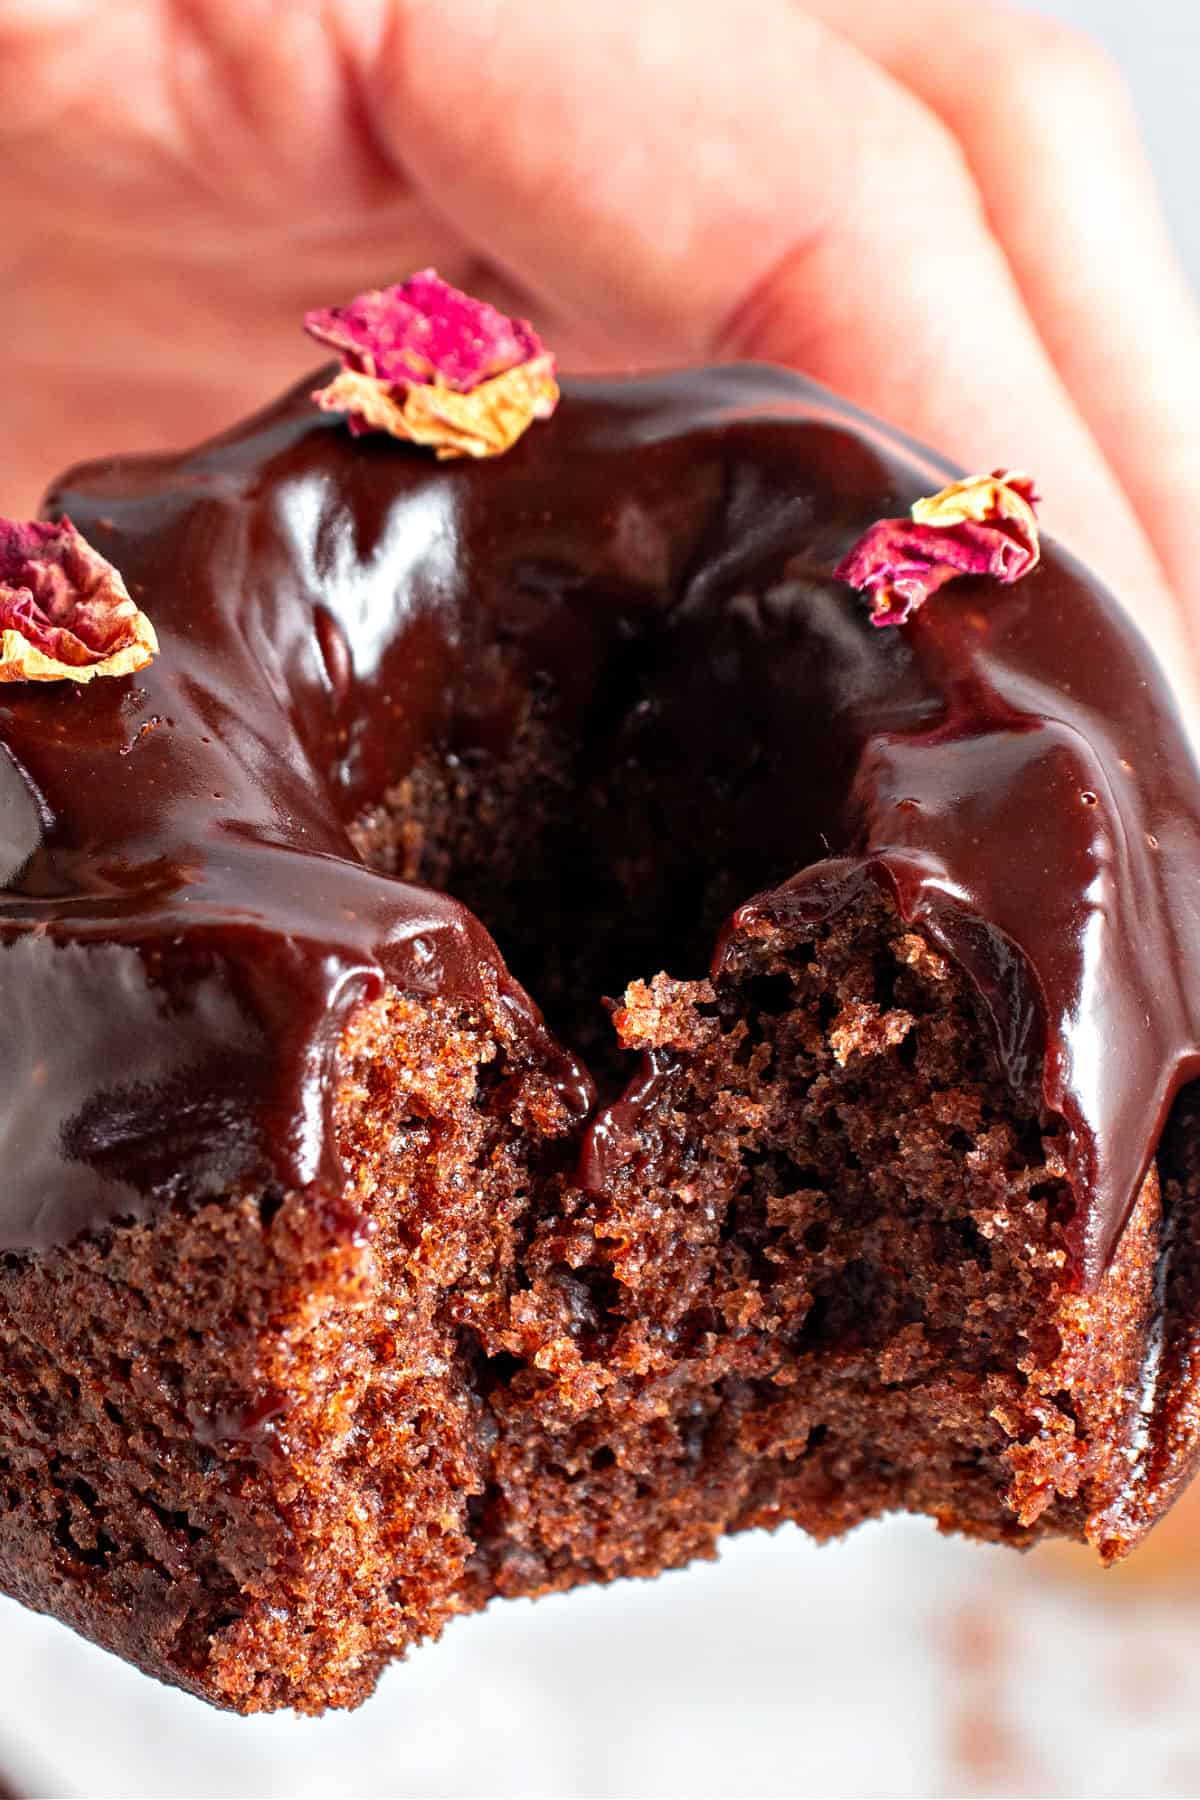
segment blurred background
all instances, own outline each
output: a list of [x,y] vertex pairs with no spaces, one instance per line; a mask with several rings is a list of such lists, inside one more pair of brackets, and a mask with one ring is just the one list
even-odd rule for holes
[[[228,1718],[148,1681],[51,1623],[0,1600],[0,1765],[23,1794],[90,1796],[287,1796],[998,1795],[1200,1795],[1200,1496],[1192,1494],[1128,1567],[1102,1578],[1082,1552],[1047,1549],[1025,1558],[942,1539],[921,1522],[896,1519],[819,1550],[791,1530],[731,1542],[718,1562],[649,1582],[506,1606],[454,1625],[443,1640],[391,1671],[365,1710],[318,1720]],[[1042,8],[1104,39],[1128,72],[1191,277],[1200,285],[1200,128],[1200,0],[1043,0]]]

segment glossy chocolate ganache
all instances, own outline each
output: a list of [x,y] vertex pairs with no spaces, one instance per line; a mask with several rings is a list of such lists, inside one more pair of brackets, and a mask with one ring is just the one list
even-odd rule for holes
[[[72,470],[48,497],[116,567],[157,628],[162,653],[139,675],[78,688],[16,684],[0,690],[0,1012],[1,1240],[9,1250],[63,1242],[86,1226],[263,1176],[288,1187],[336,1179],[329,1114],[331,1064],[348,1017],[388,981],[418,992],[499,1000],[578,1118],[580,1171],[594,1185],[655,1077],[646,1063],[608,1107],[597,1107],[585,1031],[560,1042],[463,900],[374,871],[355,853],[353,822],[434,746],[458,768],[507,757],[538,695],[591,797],[563,827],[555,966],[620,985],[657,968],[695,976],[761,913],[821,920],[877,884],[972,976],[1012,1082],[1062,1129],[1076,1210],[1070,1227],[1077,1279],[1094,1285],[1112,1251],[1179,1087],[1200,1070],[1197,775],[1167,689],[1134,625],[1070,557],[1053,547],[1018,585],[961,580],[898,630],[873,630],[865,601],[830,573],[863,530],[944,483],[945,466],[805,380],[772,368],[744,366],[638,379],[568,381],[558,412],[497,459],[444,463],[386,436],[357,438],[311,403],[311,380],[239,429],[183,456],[112,459]],[[630,835],[657,819],[658,845],[641,866]],[[620,941],[605,964],[603,921],[620,916]]]

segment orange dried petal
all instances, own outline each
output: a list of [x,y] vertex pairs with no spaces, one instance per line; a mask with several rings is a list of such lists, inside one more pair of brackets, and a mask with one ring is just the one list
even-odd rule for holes
[[962,523],[991,524],[1005,520],[1018,527],[1027,539],[1032,559],[1028,567],[1033,568],[1040,556],[1039,533],[1035,510],[1036,496],[1031,478],[1017,471],[997,471],[990,475],[969,477],[949,485],[933,495],[917,500],[910,510],[914,522],[940,528],[948,528]]
[[559,393],[550,358],[544,357],[511,369],[463,393],[439,383],[419,384],[402,390],[356,371],[344,370],[314,396],[321,408],[348,412],[369,427],[435,449],[438,459],[497,456],[511,447],[535,419],[546,418],[553,412]]

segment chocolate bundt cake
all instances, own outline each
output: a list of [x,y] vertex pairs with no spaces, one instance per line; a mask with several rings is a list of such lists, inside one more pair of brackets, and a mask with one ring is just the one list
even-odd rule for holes
[[313,405],[310,381],[240,428],[185,455],[92,463],[61,478],[46,505],[114,568],[158,634],[159,653],[114,679],[0,686],[0,1168],[0,1584],[158,1676],[237,1711],[358,1704],[389,1659],[490,1599],[656,1572],[711,1553],[722,1533],[792,1520],[822,1539],[893,1508],[1017,1546],[1058,1533],[1121,1557],[1169,1503],[1195,1456],[1200,1254],[1200,785],[1166,685],[1130,619],[1070,557],[1050,545],[1020,582],[961,578],[891,631],[836,571],[872,526],[950,479],[940,462],[794,374],[750,366],[566,384],[558,408],[498,455],[447,461]]

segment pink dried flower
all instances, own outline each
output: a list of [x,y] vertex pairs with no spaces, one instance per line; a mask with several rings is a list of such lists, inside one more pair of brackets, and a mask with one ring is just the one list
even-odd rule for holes
[[1035,508],[1038,499],[1031,478],[1018,472],[998,471],[989,476],[969,477],[913,504],[910,519],[883,519],[872,526],[835,568],[833,577],[871,595],[873,626],[901,624],[945,583],[963,575],[987,575],[1008,586],[1030,572],[1039,561],[1040,547]]
[[145,667],[159,649],[154,628],[132,600],[118,571],[100,555],[65,517],[57,522],[0,522],[0,682],[68,680],[85,683],[97,676],[123,676]]
[[427,268],[400,285],[359,295],[346,306],[307,313],[304,327],[316,340],[337,350],[343,358],[343,372],[313,396],[322,408],[347,412],[352,432],[378,430],[435,448],[439,457],[494,455],[510,447],[534,419],[550,417],[558,400],[553,360],[527,321],[510,319],[491,306],[456,290]]

